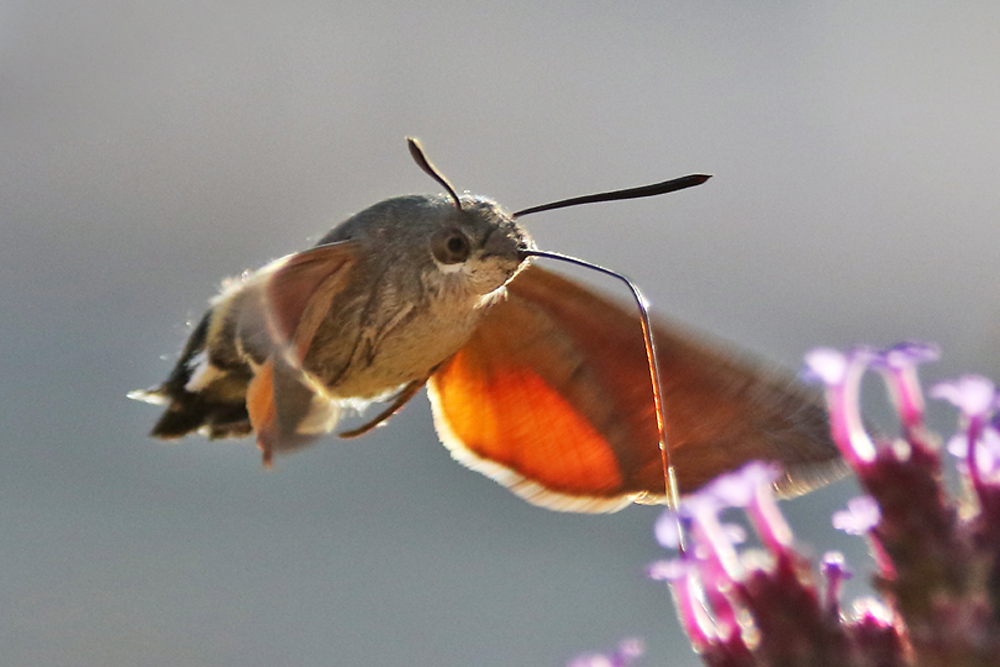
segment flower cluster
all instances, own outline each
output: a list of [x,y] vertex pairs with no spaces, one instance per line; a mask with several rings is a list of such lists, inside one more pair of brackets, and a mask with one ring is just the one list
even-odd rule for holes
[[[918,364],[937,358],[935,348],[908,343],[888,350],[858,349],[845,353],[823,348],[806,357],[807,373],[825,383],[833,438],[866,493],[833,516],[835,527],[869,538],[877,569],[873,584],[881,599],[860,600],[848,614],[840,608],[840,588],[849,573],[840,554],[826,554],[817,575],[810,562],[795,549],[792,533],[778,509],[770,488],[777,472],[764,464],[752,463],[683,500],[677,513],[667,512],[657,524],[657,537],[664,546],[677,548],[685,535],[690,541],[676,559],[653,564],[650,575],[669,582],[682,624],[705,664],[716,666],[790,665],[910,665],[952,667],[1000,665],[1000,395],[991,381],[973,375],[933,387],[930,396],[952,402],[960,411],[960,432],[948,442],[947,451],[957,457],[964,484],[961,499],[950,496],[941,480],[941,453],[924,424],[924,400],[917,375]],[[883,377],[901,423],[901,437],[892,441],[874,438],[866,430],[859,407],[861,379],[871,369]],[[734,507],[745,511],[764,549],[740,552],[741,530],[722,521],[720,511]]]

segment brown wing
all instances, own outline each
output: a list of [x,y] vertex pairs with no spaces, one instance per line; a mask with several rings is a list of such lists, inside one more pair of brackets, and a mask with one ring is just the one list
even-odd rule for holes
[[300,366],[320,324],[335,303],[336,296],[347,286],[350,272],[356,261],[356,245],[347,242],[320,246],[291,256],[268,270],[262,286],[262,318],[249,312],[241,322],[240,335],[250,342],[257,336],[265,336],[264,346],[269,346],[264,363],[257,367],[247,390],[246,407],[266,465],[275,451],[293,449],[311,443],[317,435],[332,430],[338,419],[338,408],[324,393],[323,389]]
[[[431,378],[429,389],[438,431],[456,459],[504,484],[529,501],[555,510],[609,512],[635,501],[662,502],[665,487],[646,358],[637,314],[571,281],[534,266],[522,272],[509,286],[509,298],[492,309],[471,340]],[[755,458],[780,462],[787,476],[779,485],[786,494],[802,493],[838,475],[841,466],[819,401],[788,378],[767,372],[673,326],[657,323],[654,327],[663,386],[668,438],[682,493],[691,492],[715,476]]]
[[346,287],[350,271],[357,261],[357,245],[351,242],[339,242],[315,247],[287,258],[267,279],[265,290],[266,308],[271,336],[278,341],[294,345],[297,357],[303,358],[320,324],[334,304],[334,297]]

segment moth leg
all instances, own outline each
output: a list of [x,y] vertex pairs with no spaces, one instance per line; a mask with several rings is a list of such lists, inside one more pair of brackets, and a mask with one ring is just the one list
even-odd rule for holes
[[355,438],[369,432],[382,423],[386,421],[401,409],[408,402],[413,398],[416,394],[426,383],[430,376],[408,383],[396,396],[391,405],[381,412],[374,418],[368,422],[357,428],[337,434],[341,438],[348,439]]

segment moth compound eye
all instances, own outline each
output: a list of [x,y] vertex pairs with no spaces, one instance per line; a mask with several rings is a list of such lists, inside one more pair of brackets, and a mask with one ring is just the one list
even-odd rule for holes
[[447,229],[436,233],[431,240],[431,250],[434,257],[438,262],[447,265],[457,264],[467,260],[471,251],[470,240],[459,229]]

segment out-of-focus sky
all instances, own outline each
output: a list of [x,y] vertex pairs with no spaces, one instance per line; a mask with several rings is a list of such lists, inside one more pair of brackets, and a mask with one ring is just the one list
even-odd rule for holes
[[[494,197],[514,209],[558,198],[705,171],[716,177],[700,188],[658,199],[599,205],[534,216],[526,221],[540,245],[621,269],[642,285],[656,308],[795,369],[809,347],[917,339],[940,342],[944,360],[924,373],[933,379],[974,371],[1000,375],[1000,186],[1000,5],[994,2],[633,2],[249,2],[12,0],[0,8],[0,610],[4,664],[77,666],[562,665],[578,652],[611,648],[625,635],[645,638],[649,664],[698,665],[678,630],[667,590],[643,578],[646,564],[661,556],[650,533],[657,510],[637,507],[603,518],[538,510],[452,461],[437,441],[423,397],[373,435],[350,443],[331,438],[264,471],[252,442],[156,444],[144,436],[158,413],[124,398],[127,391],[161,381],[195,318],[223,278],[307,245],[335,222],[386,196],[438,189],[408,158],[402,137],[415,134],[457,187]],[[855,490],[845,482],[783,506],[814,553],[843,548],[859,573],[850,594],[863,593],[867,563],[861,541],[834,533],[828,518]],[[937,425],[950,428],[952,416],[941,410]]]

